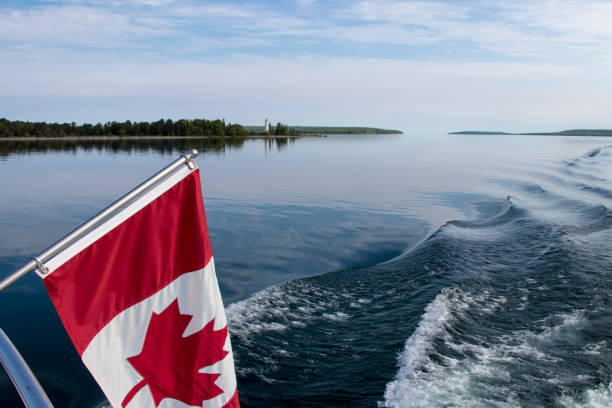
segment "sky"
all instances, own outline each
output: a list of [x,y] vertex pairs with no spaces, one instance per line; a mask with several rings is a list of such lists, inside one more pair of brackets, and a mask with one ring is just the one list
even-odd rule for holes
[[448,1],[335,1],[312,0],[258,1],[134,0],[0,0],[0,116],[12,120],[91,123],[115,120],[150,121],[161,119],[223,118],[232,123],[263,125],[265,118],[290,125],[369,126],[400,129],[409,132],[435,132],[461,130],[546,131],[580,128],[612,128],[612,0]]

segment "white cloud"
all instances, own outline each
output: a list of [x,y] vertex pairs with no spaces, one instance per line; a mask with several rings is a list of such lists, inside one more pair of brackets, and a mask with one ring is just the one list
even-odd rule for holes
[[[377,1],[367,0],[358,3],[346,11],[343,16],[366,22],[375,22],[386,25],[387,29],[376,37],[379,43],[404,43],[397,40],[412,27],[417,27],[430,35],[417,37],[414,43],[429,44],[432,39],[440,42],[445,41],[468,40],[482,49],[491,50],[502,56],[536,57],[540,59],[592,57],[596,60],[605,61],[612,59],[612,3],[608,1],[594,0],[563,1],[559,0],[547,0],[523,2],[498,2],[488,1],[464,3],[405,1]],[[364,29],[364,25],[357,25],[355,32]],[[356,35],[357,39],[369,37]]]
[[367,0],[358,3],[347,10],[345,16],[352,17],[359,20],[392,22],[404,24],[421,25],[431,25],[439,22],[448,21],[459,21],[465,19],[468,8],[451,3],[431,1],[426,2],[422,1],[379,1]]
[[[250,19],[257,17],[257,12],[250,8],[241,6],[223,3],[206,3],[208,4],[196,5],[178,5],[165,11],[169,14],[177,17],[188,18],[211,18],[215,17],[220,18],[227,18]],[[203,21],[205,23],[209,22]]]
[[296,0],[295,2],[298,7],[303,8],[308,8],[313,6],[316,2],[316,0]]
[[591,0],[566,1],[550,0],[545,0],[540,2],[509,3],[503,6],[503,17],[539,41],[544,45],[548,44],[550,48],[559,47],[570,53],[595,54],[609,58],[612,54],[612,23],[612,3],[607,1]]
[[127,46],[132,42],[156,36],[167,35],[171,32],[171,28],[162,24],[158,21],[134,20],[129,16],[115,12],[97,8],[76,6],[62,7],[51,6],[28,10],[8,11],[0,12],[0,39],[17,43],[25,43],[34,44],[44,47],[93,47],[97,48]]
[[170,4],[174,2],[174,0],[130,0],[128,3],[139,5],[140,4],[153,7],[159,7],[165,5]]
[[[564,1],[546,0],[527,2],[496,2],[490,1],[468,2],[365,0],[338,9],[328,5],[326,9],[317,4],[317,14],[303,16],[299,10],[314,6],[313,1],[299,2],[295,13],[283,12],[254,3],[208,2],[202,3],[174,0],[122,0],[115,7],[106,2],[74,0],[70,3],[18,10],[0,9],[0,38],[16,43],[64,48],[77,47],[128,49],[142,48],[146,51],[156,47],[181,55],[198,50],[245,48],[251,46],[271,48],[285,43],[290,51],[295,44],[309,44],[308,54],[316,54],[331,43],[339,47],[355,45],[373,46],[377,44],[413,46],[436,46],[447,54],[455,54],[453,47],[462,47],[472,55],[478,54],[485,58],[495,56],[499,58],[564,59],[573,63],[581,59],[588,59],[589,63],[612,62],[612,3],[599,0]],[[204,41],[208,46],[200,47]]]

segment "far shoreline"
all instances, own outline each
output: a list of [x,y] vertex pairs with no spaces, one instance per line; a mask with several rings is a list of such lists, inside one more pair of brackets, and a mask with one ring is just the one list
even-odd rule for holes
[[574,129],[570,130],[566,130],[557,132],[533,132],[517,133],[498,131],[462,131],[448,132],[449,135],[470,135],[493,136],[498,135],[502,136],[506,135],[511,136],[563,136],[586,137],[612,137],[612,130],[608,129]]

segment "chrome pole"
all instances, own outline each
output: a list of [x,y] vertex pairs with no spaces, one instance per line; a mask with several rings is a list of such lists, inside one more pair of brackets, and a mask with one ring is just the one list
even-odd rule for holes
[[25,361],[3,330],[0,328],[0,361],[18,392],[25,406],[29,408],[53,408],[52,404],[41,386]]
[[0,282],[0,291],[5,289],[30,271],[37,267],[38,262],[42,263],[51,258],[73,243],[87,233],[96,227],[111,215],[141,194],[173,172],[182,165],[187,164],[191,169],[196,168],[193,159],[198,156],[198,151],[194,149],[190,153],[183,155],[165,168],[160,171],[132,190],[98,214],[50,247],[45,251],[9,276]]

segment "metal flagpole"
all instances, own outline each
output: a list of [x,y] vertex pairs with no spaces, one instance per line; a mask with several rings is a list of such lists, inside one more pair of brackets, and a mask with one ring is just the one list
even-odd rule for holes
[[0,292],[5,289],[30,271],[37,267],[43,274],[46,268],[43,263],[57,254],[80,238],[134,199],[173,172],[182,165],[186,164],[192,169],[196,168],[193,160],[198,154],[197,150],[193,149],[191,153],[183,155],[178,159],[129,192],[68,235],[50,247],[37,257],[33,257],[31,261],[0,282]]

